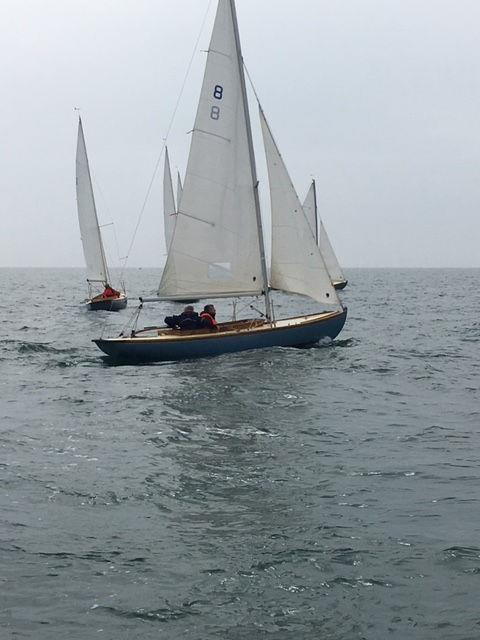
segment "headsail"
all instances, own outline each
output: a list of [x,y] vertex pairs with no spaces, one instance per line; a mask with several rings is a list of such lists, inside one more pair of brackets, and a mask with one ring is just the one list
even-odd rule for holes
[[315,181],[312,181],[312,183],[303,204],[303,209],[308,221],[312,231],[314,237],[317,244],[318,244],[318,226],[317,207],[316,198]]
[[320,218],[319,223],[319,247],[331,278],[333,282],[340,282],[345,280],[345,276],[341,268],[330,241],[322,221]]
[[330,241],[322,220],[318,215],[316,191],[316,185],[315,180],[313,180],[303,205],[305,213],[310,222],[312,215],[315,222],[315,228],[318,234],[316,240],[323,258],[332,282],[340,282],[346,280]]
[[322,303],[341,305],[338,297],[331,283],[323,258],[317,246],[311,229],[282,158],[277,147],[262,109],[260,108],[260,116],[266,154],[270,188],[272,215],[272,249],[271,284],[273,288],[306,295]]
[[175,232],[158,292],[160,296],[170,298],[249,295],[262,294],[264,278],[261,259],[255,192],[254,174],[249,144],[248,117],[243,92],[243,70],[240,65],[240,53],[237,39],[233,0],[219,0],[193,133],[182,195],[178,213]]
[[164,180],[163,185],[164,224],[165,242],[167,251],[168,251],[172,240],[176,219],[176,209],[171,174],[168,150],[169,149],[165,148]]
[[79,117],[76,159],[76,184],[78,216],[85,260],[87,269],[87,280],[91,282],[101,282],[105,283],[109,281],[109,276],[99,226],[92,185],[82,123]]

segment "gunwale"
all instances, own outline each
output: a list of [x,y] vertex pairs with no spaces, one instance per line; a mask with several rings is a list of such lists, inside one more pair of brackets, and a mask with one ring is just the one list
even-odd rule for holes
[[[161,328],[155,336],[136,337],[139,335],[113,338],[106,338],[94,340],[95,343],[102,342],[125,344],[159,344],[180,343],[210,339],[216,340],[229,337],[243,335],[255,335],[284,330],[290,328],[306,326],[320,322],[338,318],[347,313],[347,308],[341,310],[324,312],[286,318],[272,322],[264,321],[261,325],[253,326],[249,325],[247,320],[244,327],[238,327],[230,329],[222,330],[226,325],[239,324],[234,322],[219,323],[219,331],[184,331]],[[156,327],[146,330],[158,330]]]

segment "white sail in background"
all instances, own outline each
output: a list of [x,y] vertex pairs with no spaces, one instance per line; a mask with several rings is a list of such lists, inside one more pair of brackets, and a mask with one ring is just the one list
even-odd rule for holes
[[180,173],[181,172],[177,171],[177,211],[180,207],[180,204],[182,196],[183,190],[182,182],[181,178]]
[[320,218],[319,239],[319,247],[331,278],[333,282],[340,282],[345,280],[345,276],[343,273],[322,221]]
[[242,90],[242,80],[231,0],[219,0],[192,138],[189,157],[176,225],[175,232],[158,292],[161,297],[174,298],[255,295],[262,293],[263,283],[257,215],[255,204],[252,164],[249,151],[247,121]]
[[76,186],[78,215],[83,249],[87,270],[87,280],[91,282],[98,282],[107,283],[109,278],[103,246],[100,232],[90,173],[82,123],[79,117],[76,161]]
[[316,185],[314,179],[307,195],[303,206],[305,213],[310,222],[313,211],[313,216],[315,220],[315,227],[318,231],[318,236],[316,240],[322,255],[332,282],[340,282],[346,280],[330,241],[322,220],[318,215],[316,191]]
[[303,204],[303,209],[308,221],[315,239],[318,245],[318,228],[317,207],[316,200],[315,183],[313,180],[307,195]]
[[172,240],[175,227],[176,217],[176,210],[171,173],[168,150],[169,149],[165,148],[164,180],[163,185],[164,224],[165,242],[167,251],[168,251]]
[[338,297],[332,285],[322,256],[317,246],[311,229],[282,158],[277,147],[261,107],[260,116],[268,169],[272,216],[272,247],[271,284],[273,288],[306,295],[322,303],[341,305]]

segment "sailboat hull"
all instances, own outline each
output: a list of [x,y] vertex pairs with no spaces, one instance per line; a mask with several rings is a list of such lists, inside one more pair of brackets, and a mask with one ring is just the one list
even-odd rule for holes
[[220,330],[214,333],[196,332],[184,332],[161,329],[156,336],[149,337],[140,335],[128,338],[98,339],[94,341],[98,347],[114,361],[125,362],[147,362],[179,360],[215,356],[223,354],[255,349],[277,347],[303,347],[315,344],[324,339],[334,339],[343,328],[347,314],[346,308],[341,311],[317,314],[276,321],[273,325],[265,322],[254,321],[239,323],[225,323],[220,325]]
[[335,290],[342,290],[347,286],[348,282],[348,280],[342,280],[340,281],[335,281],[332,283],[334,287]]
[[90,300],[86,303],[88,310],[93,311],[109,311],[114,312],[119,311],[127,307],[128,298],[123,295],[118,298],[112,298],[108,299],[102,298],[94,298]]

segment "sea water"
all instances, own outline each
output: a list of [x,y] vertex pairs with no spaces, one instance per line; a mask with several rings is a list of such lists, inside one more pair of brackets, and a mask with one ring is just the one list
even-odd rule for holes
[[[2,270],[0,314],[0,522],[0,638],[77,639],[105,638],[114,640],[301,639],[431,639],[468,640],[480,637],[480,285],[480,270],[350,270],[348,287],[340,295],[350,309],[346,326],[334,343],[307,349],[268,349],[193,361],[137,366],[108,366],[90,339],[119,333],[135,310],[135,296],[153,291],[160,277],[157,271],[131,270],[127,273],[129,308],[117,314],[86,311],[80,303],[85,294],[82,270]],[[277,298],[278,315],[314,310],[300,296]],[[178,307],[166,304],[149,306],[139,323],[153,324]],[[220,320],[231,318],[231,308],[224,301],[218,305]]]

